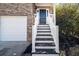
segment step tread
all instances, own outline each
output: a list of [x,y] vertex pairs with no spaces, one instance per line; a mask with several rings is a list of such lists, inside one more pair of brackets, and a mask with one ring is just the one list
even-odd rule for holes
[[55,49],[55,46],[35,46],[36,49]]
[[51,27],[49,26],[36,26],[39,27]]
[[34,41],[37,43],[54,43],[54,41]]
[[36,30],[39,31],[51,31],[49,30]]
[[50,32],[46,33],[48,32],[45,33],[41,32],[43,33],[40,32],[36,34],[51,34]]
[[36,38],[52,38],[52,36],[36,36]]
[[51,30],[49,29],[37,29],[37,31],[40,30]]
[[36,27],[39,28],[51,28],[49,27]]
[[37,28],[37,30],[50,30],[50,28]]

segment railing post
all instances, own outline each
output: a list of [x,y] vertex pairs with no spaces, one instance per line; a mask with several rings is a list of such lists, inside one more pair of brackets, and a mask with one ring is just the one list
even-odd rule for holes
[[54,41],[56,45],[56,52],[59,53],[59,27],[58,26],[54,26],[53,29],[53,35]]
[[34,28],[34,24],[32,27],[32,53],[35,52],[35,39]]
[[50,19],[49,24],[51,31],[51,33],[53,37],[56,47],[55,49],[58,54],[59,52],[59,27],[55,24],[56,18],[55,20],[55,15],[53,14],[49,14],[49,21]]
[[56,26],[56,44],[57,44],[56,48],[56,52],[59,53],[59,26]]
[[37,27],[38,21],[35,20],[39,19],[37,18],[37,14],[34,14],[35,18],[34,26],[33,24],[32,29],[32,53],[35,52],[35,42],[37,31]]

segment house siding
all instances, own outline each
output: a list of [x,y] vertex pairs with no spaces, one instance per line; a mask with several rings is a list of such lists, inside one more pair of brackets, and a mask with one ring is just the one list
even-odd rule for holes
[[34,4],[30,3],[22,3],[24,4],[20,3],[0,3],[0,16],[27,16],[27,40],[31,42],[32,40],[32,26],[34,18],[34,14],[33,16],[34,12]]

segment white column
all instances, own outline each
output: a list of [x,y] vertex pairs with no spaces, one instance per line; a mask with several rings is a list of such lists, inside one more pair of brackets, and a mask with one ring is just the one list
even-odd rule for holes
[[40,12],[38,8],[37,10],[37,14],[36,12],[37,16],[37,19],[36,20],[39,25],[39,16]]
[[[46,24],[49,24],[50,18],[49,20],[50,14],[49,16],[49,11],[50,10],[46,9]],[[47,13],[47,11],[48,11],[48,12]],[[47,14],[48,14],[48,15],[47,16]]]
[[37,31],[37,26],[39,23],[39,11],[38,9],[35,15],[35,19],[34,17],[35,20],[34,25],[32,27],[32,53],[35,52],[35,42]]

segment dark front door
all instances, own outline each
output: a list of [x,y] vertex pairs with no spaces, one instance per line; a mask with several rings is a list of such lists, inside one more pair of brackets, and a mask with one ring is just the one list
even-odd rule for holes
[[41,9],[40,12],[40,24],[46,24],[46,10],[45,9]]

